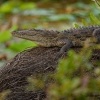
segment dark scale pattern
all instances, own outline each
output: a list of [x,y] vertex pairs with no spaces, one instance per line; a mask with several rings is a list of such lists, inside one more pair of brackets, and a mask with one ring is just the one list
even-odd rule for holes
[[95,29],[100,28],[100,26],[98,25],[96,26],[86,26],[88,27],[83,26],[78,28],[73,28],[66,30],[62,31],[62,33],[66,33],[64,34],[69,33],[75,34],[78,33],[78,34],[87,33],[85,34],[90,33],[91,34]]
[[[34,75],[34,77],[40,74],[42,75],[40,76],[47,76],[47,74],[52,73],[54,73],[58,62],[58,58],[55,57],[58,55],[60,49],[59,47],[47,48],[41,47],[37,47],[39,48],[35,48],[24,51],[16,55],[13,59],[0,69],[0,92],[4,91],[2,90],[10,89],[12,91],[8,96],[6,100],[44,100],[45,97],[46,99],[46,94],[45,89],[41,90],[33,91],[26,91],[24,90],[26,85],[28,84],[26,80],[28,76]],[[94,50],[94,52],[92,56],[91,60],[94,64],[95,61],[100,61],[100,50]],[[97,77],[93,74],[93,71],[88,71],[85,73],[84,71],[84,76],[85,74],[89,74],[93,77]],[[80,48],[72,48],[77,52],[81,51],[80,50]],[[64,53],[63,58],[65,55]]]
[[[5,84],[6,84],[10,85],[7,87],[12,88],[15,86],[17,85],[15,84],[19,85],[16,83],[14,84],[13,82],[13,86],[11,85],[10,87],[11,82],[12,84],[11,80],[14,81],[14,80],[16,81],[21,82],[22,77],[23,79],[27,77],[25,76],[29,76],[33,74],[42,73],[40,74],[45,73],[47,73],[49,70],[50,72],[54,71],[55,68],[53,66],[55,65],[56,67],[57,63],[57,59],[55,58],[57,54],[56,50],[57,51],[58,50],[59,52],[59,48],[53,48],[49,50],[48,48],[37,48],[33,49],[30,49],[20,53],[16,56],[1,69],[0,72],[0,91],[2,91],[2,88],[3,88],[4,91],[4,87],[1,87],[2,86]],[[5,83],[5,79],[8,82],[6,83]],[[20,85],[22,84],[23,87],[23,83],[25,82],[21,83],[20,83]],[[4,77],[6,78],[3,78]],[[25,83],[26,85],[26,82]]]
[[45,98],[45,94],[43,90],[41,91],[42,90],[32,92],[28,91],[24,91],[25,86],[28,84],[26,79],[27,77],[32,75],[37,76],[38,74],[42,74],[42,76],[48,73],[54,72],[57,64],[58,59],[56,59],[56,57],[58,54],[58,52],[60,48],[41,48],[43,47],[39,48],[30,49],[20,53],[13,58],[13,59],[0,69],[0,92],[2,92],[4,90],[8,89],[12,90],[11,94],[7,97],[7,100],[43,100],[41,99]]

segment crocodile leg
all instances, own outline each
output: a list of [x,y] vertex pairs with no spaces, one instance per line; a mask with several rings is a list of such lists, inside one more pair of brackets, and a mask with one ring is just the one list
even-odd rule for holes
[[66,40],[65,43],[61,48],[57,57],[60,58],[61,57],[66,53],[67,55],[67,51],[73,46],[73,44],[71,40]]

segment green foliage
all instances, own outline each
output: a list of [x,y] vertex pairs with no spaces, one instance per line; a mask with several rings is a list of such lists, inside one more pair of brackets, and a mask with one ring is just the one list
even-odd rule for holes
[[9,40],[11,37],[11,33],[10,35],[9,29],[8,31],[0,32],[0,42],[3,42]]
[[99,76],[97,77],[99,78],[95,79],[91,78],[91,75],[87,74],[84,73],[88,73],[84,71],[88,70],[86,71],[92,71],[93,66],[89,61],[89,60],[91,56],[91,48],[89,51],[89,48],[85,49],[85,48],[78,54],[77,54],[73,51],[69,51],[68,53],[68,57],[66,59],[62,59],[59,63],[57,70],[54,77],[55,82],[49,86],[48,91],[48,96],[50,100],[61,100],[63,97],[63,100],[72,100],[74,99],[79,100],[83,99],[81,100],[87,100],[88,96],[87,98],[88,94],[97,93],[99,93],[100,89],[100,79],[99,81],[100,75],[100,68],[98,68],[94,71],[97,71]]
[[[92,25],[100,25],[100,19],[98,17],[97,19],[97,15],[96,17],[93,13],[90,13],[88,18],[89,22],[88,24],[86,21],[87,20],[82,19],[82,24],[85,26],[89,26],[89,24]],[[78,26],[81,26],[76,24],[75,23],[76,28]]]
[[27,3],[23,2],[19,1],[21,2],[17,1],[19,2],[10,1],[8,2],[6,2],[0,6],[0,13],[12,13],[10,12],[15,13],[17,13],[24,10],[28,9],[32,9],[36,8],[36,6],[33,2],[29,2]]
[[73,23],[73,25],[75,28],[79,28],[81,26],[79,24],[75,23]]
[[8,48],[14,51],[18,51],[16,52],[24,50],[27,48],[34,47],[38,46],[33,42],[29,41],[24,40],[26,41],[22,40],[24,41],[20,41],[16,43],[16,42],[11,43],[10,47]]
[[18,27],[14,26],[13,27],[8,30],[7,30],[0,32],[0,42],[5,42],[11,39],[12,35],[11,37],[11,32],[17,28]]
[[100,21],[96,16],[95,17],[93,13],[90,13],[90,19],[93,24],[97,24],[100,25]]
[[100,8],[100,4],[98,0],[93,0],[99,8]]
[[59,14],[57,15],[53,15],[49,17],[49,21],[68,21],[66,20],[71,21],[75,21],[75,16],[73,16],[69,14]]
[[[69,51],[68,56],[68,58],[66,59],[62,59],[59,63],[57,70],[57,71],[54,78],[55,78],[56,82],[55,80],[55,83],[50,86],[48,91],[49,95],[48,93],[50,99],[55,100],[60,100],[62,98],[67,98],[68,100],[73,98],[73,97],[75,94],[77,98],[78,97],[81,95],[85,95],[86,91],[84,91],[83,90],[81,87],[79,87],[81,84],[81,78],[79,77],[74,77],[73,79],[73,72],[74,74],[76,70],[77,71],[80,66],[80,69],[83,69],[83,66],[85,69],[87,65],[88,66],[90,67],[90,64],[88,62],[89,57],[88,56],[86,57],[85,55],[85,57],[81,54],[77,54],[73,51]],[[90,55],[89,53],[88,55]],[[81,92],[82,90],[83,92]]]

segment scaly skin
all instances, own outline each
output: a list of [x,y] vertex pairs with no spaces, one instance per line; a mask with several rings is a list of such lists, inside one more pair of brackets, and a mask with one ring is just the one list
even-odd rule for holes
[[62,53],[68,50],[73,46],[83,46],[85,40],[86,41],[88,39],[92,39],[92,42],[95,43],[100,43],[100,26],[90,26],[86,27],[81,27],[76,29],[72,29],[66,30],[59,32],[61,31],[45,30],[35,29],[25,30],[21,30],[13,31],[12,34],[14,36],[29,40],[33,41],[44,47],[53,47],[55,46],[62,47],[61,49],[61,53]]

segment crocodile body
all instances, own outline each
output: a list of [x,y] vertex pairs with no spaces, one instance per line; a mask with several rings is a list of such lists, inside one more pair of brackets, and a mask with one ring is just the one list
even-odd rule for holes
[[[27,77],[30,77],[32,75],[35,77],[33,78],[38,78],[38,76],[42,76],[46,77],[49,74],[55,73],[55,71],[57,68],[59,59],[56,59],[56,57],[59,53],[60,47],[47,48],[43,47],[35,47],[37,48],[33,48],[23,51],[16,55],[13,59],[6,63],[7,64],[1,67],[3,68],[0,68],[0,92],[7,90],[11,90],[11,93],[8,95],[6,100],[49,100],[47,99],[46,98],[46,90],[42,89],[43,90],[33,91],[25,91],[26,87],[28,83],[27,81]],[[89,75],[89,76],[95,80],[99,78],[99,76],[95,75],[95,73],[94,72],[97,66],[97,65],[94,64],[98,61],[100,61],[100,50],[94,50],[90,61],[91,61],[92,64],[93,62],[94,68],[88,71],[84,68],[86,67],[83,68],[84,73],[81,73],[81,71],[79,71],[75,74],[75,78],[77,76],[81,76],[83,74],[85,76]],[[99,97],[97,96],[89,96],[92,98],[89,100],[95,100],[100,100],[100,97],[97,99]],[[73,50],[78,53],[80,52],[80,48],[75,47]],[[46,89],[48,88],[46,84],[48,83],[45,84]],[[49,81],[48,79],[50,85],[51,82],[52,84],[51,80]],[[66,58],[66,53],[65,56]]]
[[85,41],[88,39],[91,40],[93,40],[89,42],[96,43],[100,43],[100,26],[90,26],[86,27],[82,27],[75,29],[76,28],[72,29],[66,30],[59,32],[61,31],[45,30],[35,29],[25,30],[21,30],[13,31],[12,34],[14,36],[22,38],[29,40],[34,41],[40,45],[44,47],[53,47],[55,46],[62,47],[60,51],[59,55],[62,55],[63,53],[68,51],[71,47],[75,46],[75,47],[79,46],[83,46]]
[[[21,30],[13,31],[12,34],[13,35],[17,37],[23,38],[29,40],[34,41],[40,45],[44,47],[48,47],[59,46],[59,47],[65,44],[66,44],[66,39],[68,43],[68,41],[71,41],[73,45],[81,45],[83,41],[84,41],[88,38],[91,37],[95,37],[99,40],[97,41],[100,42],[100,26],[89,26],[87,27],[82,27],[75,29],[76,28],[65,30],[60,32],[60,31],[47,30],[35,29],[25,30]],[[99,33],[96,32],[99,30]]]

